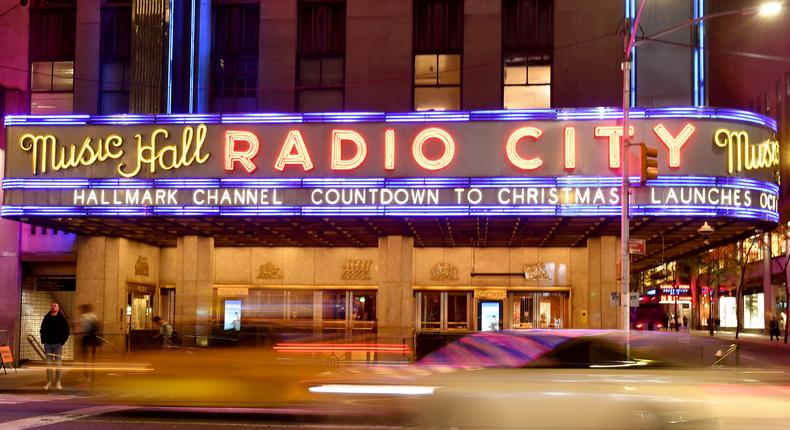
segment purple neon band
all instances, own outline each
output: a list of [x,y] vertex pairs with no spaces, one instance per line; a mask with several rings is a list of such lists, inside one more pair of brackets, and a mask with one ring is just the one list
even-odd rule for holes
[[[10,115],[5,117],[4,126],[62,125],[66,126],[81,125],[135,125],[168,124],[292,124],[304,123],[415,122],[518,121],[616,120],[622,118],[622,109],[601,107],[596,108],[511,110],[461,111],[384,113],[378,112],[278,113],[206,114],[137,115],[127,114],[99,116],[81,115]],[[634,119],[673,118],[726,120],[759,125],[777,131],[777,120],[756,113],[735,109],[700,107],[663,107],[661,108],[635,108],[630,111],[630,117]]]

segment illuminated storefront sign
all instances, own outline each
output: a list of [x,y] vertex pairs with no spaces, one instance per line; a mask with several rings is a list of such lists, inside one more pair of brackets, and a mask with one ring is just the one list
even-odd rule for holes
[[[622,127],[617,125],[618,111],[609,109],[498,111],[477,112],[206,115],[18,116],[6,117],[8,144],[3,215],[92,216],[117,215],[265,215],[466,216],[513,215],[544,216],[613,216],[619,214]],[[666,109],[634,110],[631,139],[659,148],[659,178],[634,191],[634,216],[729,216],[774,222],[778,221],[774,121],[743,111],[696,108]]]
[[686,285],[680,285],[676,286],[666,286],[660,288],[660,303],[665,304],[672,304],[677,303],[692,302],[692,299],[690,291],[690,286]]

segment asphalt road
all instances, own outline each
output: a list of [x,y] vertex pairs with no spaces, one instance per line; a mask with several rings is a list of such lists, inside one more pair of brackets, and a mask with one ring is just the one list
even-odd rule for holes
[[378,429],[383,430],[404,428],[366,420],[360,423],[357,417],[333,417],[304,413],[298,410],[280,410],[272,411],[256,409],[247,410],[206,408],[145,408],[91,403],[89,398],[66,394],[49,394],[5,393],[0,395],[0,430],[10,430],[39,428],[44,429],[71,429],[75,430],[112,429],[196,429],[203,430],[253,428],[301,430],[316,429]]
[[[97,403],[84,393],[73,392],[49,393],[33,391],[0,391],[0,430],[36,428],[55,429],[200,429],[227,429],[250,428],[281,429],[389,429],[404,428],[384,417],[380,418],[339,416],[324,411],[303,409],[253,409],[189,408],[162,408],[140,407]],[[682,333],[667,333],[660,335],[667,342],[659,352],[690,364],[708,364],[715,360],[716,351],[725,349],[734,341],[726,338],[709,338],[705,336],[689,336]],[[766,370],[773,369],[790,375],[790,345],[749,341],[741,343],[739,358],[741,366]],[[655,336],[645,336],[635,332],[633,339],[635,345],[644,342],[655,346]],[[729,364],[733,364],[734,356],[729,359]]]

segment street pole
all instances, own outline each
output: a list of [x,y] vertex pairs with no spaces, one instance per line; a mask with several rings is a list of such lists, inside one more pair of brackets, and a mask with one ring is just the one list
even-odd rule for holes
[[626,338],[625,353],[626,359],[630,361],[630,306],[629,301],[630,285],[630,269],[629,236],[630,229],[629,220],[629,159],[630,151],[629,116],[631,84],[630,80],[631,62],[631,51],[634,46],[636,33],[643,10],[648,0],[642,0],[633,23],[626,19],[624,27],[624,51],[622,68],[623,74],[623,119],[621,155],[622,182],[621,193],[621,296],[622,322]]

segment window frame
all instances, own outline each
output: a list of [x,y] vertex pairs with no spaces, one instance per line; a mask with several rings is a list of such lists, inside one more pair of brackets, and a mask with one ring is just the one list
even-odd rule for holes
[[[345,0],[298,0],[297,5],[297,39],[296,43],[294,104],[296,112],[323,112],[331,110],[345,111],[346,101],[346,85],[347,69],[346,65],[347,49],[347,4]],[[304,40],[308,34],[304,34],[303,25],[304,13],[314,12],[310,9],[319,7],[338,8],[330,18],[329,25],[340,25],[341,29],[338,33],[340,38],[337,42],[337,48],[327,47],[314,47],[308,51],[304,49],[305,45]],[[301,102],[303,94],[312,93],[336,93],[340,94],[339,108],[333,109],[305,110]],[[339,83],[324,83],[324,63],[331,60],[340,60],[342,67]],[[302,67],[303,60],[318,60],[318,84],[303,84]],[[342,22],[337,24],[330,19],[337,16],[342,17]],[[327,45],[333,45],[332,40],[327,40]],[[330,28],[329,33],[333,33]]]
[[[108,55],[105,43],[108,38],[102,36],[100,43],[99,88],[98,107],[97,107],[99,114],[124,113],[129,111],[129,102],[131,91],[131,64],[132,24],[131,20],[132,16],[132,4],[131,0],[123,0],[107,1],[105,0],[101,6],[100,15],[100,28],[103,34],[107,33],[104,30],[105,20],[111,13],[115,13],[124,9],[128,10],[129,17],[128,26],[129,43],[127,55],[119,55],[116,51],[112,56]],[[123,67],[122,74],[122,82],[120,82],[120,89],[105,89],[105,65],[119,65]],[[126,110],[119,112],[111,111],[107,111],[104,99],[105,94],[117,94],[126,95],[127,99]],[[117,39],[112,41],[115,46],[119,43]],[[116,30],[115,35],[119,35]],[[117,24],[118,20],[113,21]]]
[[[411,62],[411,109],[417,112],[417,88],[458,88],[458,105],[456,109],[445,109],[450,111],[463,109],[464,101],[463,85],[464,81],[464,54],[464,0],[412,0],[412,41],[413,39]],[[429,46],[423,47],[419,45],[432,45],[431,41],[419,42],[423,39],[419,33],[418,16],[418,6],[442,3],[449,5],[455,3],[458,8],[458,35],[454,38],[451,32],[452,20],[448,18],[445,22],[446,46]],[[437,75],[436,85],[420,85],[416,84],[417,76],[416,64],[417,56],[436,55]],[[439,66],[439,57],[445,55],[458,55],[459,73],[458,84],[439,84],[439,78],[440,73]],[[448,46],[452,44],[453,38],[458,40],[456,47]]]
[[[520,108],[513,109],[542,109],[554,107],[555,77],[554,58],[554,41],[553,34],[554,30],[555,4],[554,0],[502,0],[501,18],[502,44],[500,54],[500,77],[501,81],[500,106],[505,110],[505,91],[507,87],[526,87],[535,86],[539,87],[549,85],[549,101],[548,106]],[[544,1],[548,4],[551,20],[545,34],[550,35],[548,43],[542,46],[529,46],[534,44],[542,45],[534,40],[523,43],[516,47],[508,47],[508,35],[510,27],[508,25],[508,9],[509,5],[517,9],[518,2],[533,1],[537,9],[539,2]],[[525,84],[506,84],[506,59],[515,56],[523,56],[525,60]],[[529,77],[529,57],[545,57],[533,65],[546,65],[550,66],[549,84],[529,84]]]
[[[473,292],[465,290],[443,290],[441,291],[429,290],[415,292],[415,330],[419,332],[461,332],[474,331],[473,298]],[[464,295],[466,298],[466,323],[465,327],[450,327],[451,324],[457,324],[459,321],[449,321],[449,295]],[[439,316],[438,327],[436,322],[429,322],[433,326],[427,327],[422,315],[424,310],[423,301],[426,294],[436,294],[439,293]]]
[[[209,71],[209,112],[239,113],[249,110],[238,106],[246,103],[252,103],[257,106],[260,83],[259,75],[260,63],[260,26],[261,8],[259,2],[239,1],[228,1],[214,0],[212,7],[212,16],[211,55]],[[255,34],[249,38],[245,37],[248,31],[239,31],[240,37],[246,46],[248,42],[252,45],[248,52],[218,52],[218,43],[220,12],[225,13],[224,18],[229,21],[234,8],[245,14],[250,13],[254,14]],[[245,73],[240,73],[235,70],[231,72],[224,71],[224,66],[225,59],[233,59],[231,68],[244,64]],[[222,36],[224,42],[235,33],[228,31]],[[248,63],[254,63],[253,72],[246,71]],[[242,16],[241,21],[246,22],[247,16]],[[252,80],[253,85],[247,85],[247,80]],[[237,86],[237,82],[244,82],[243,86]],[[230,111],[225,107],[232,104]],[[221,104],[223,109],[218,109]]]

